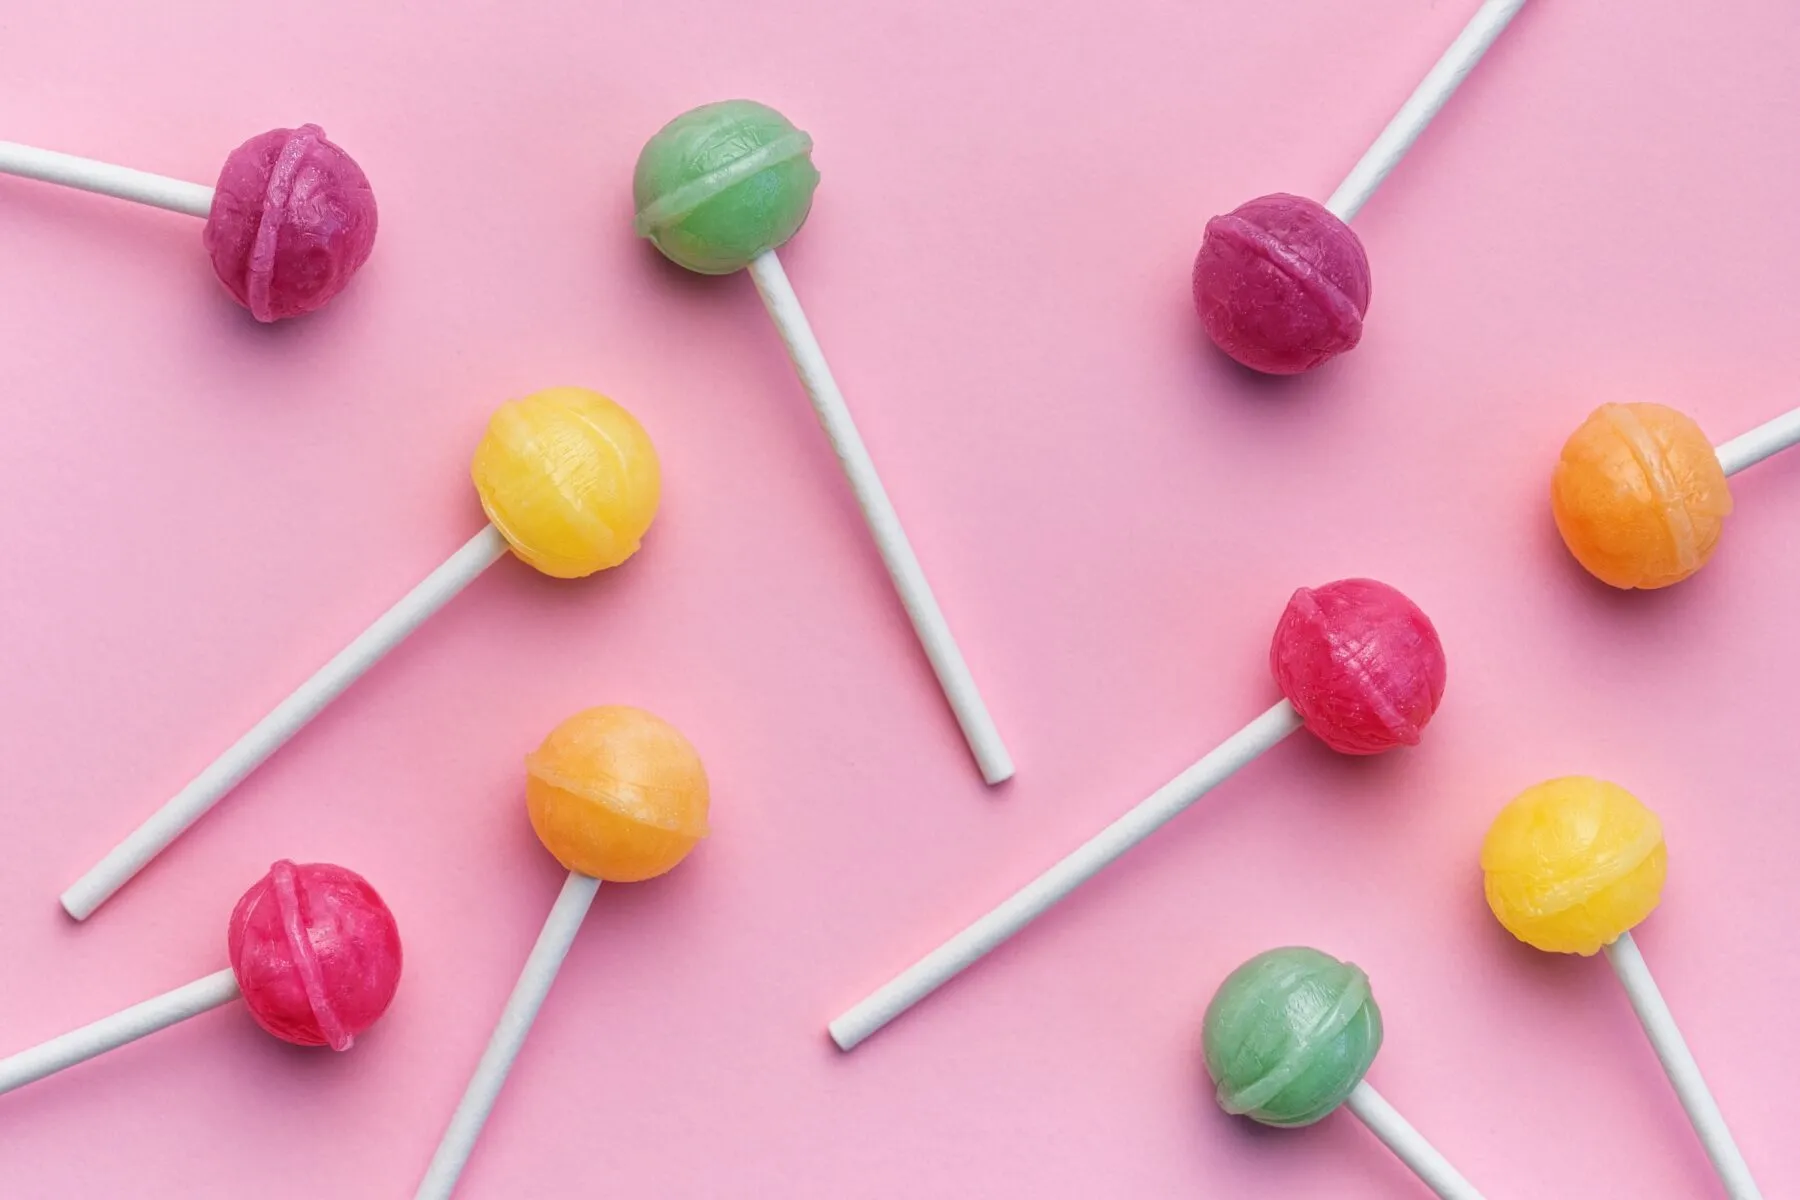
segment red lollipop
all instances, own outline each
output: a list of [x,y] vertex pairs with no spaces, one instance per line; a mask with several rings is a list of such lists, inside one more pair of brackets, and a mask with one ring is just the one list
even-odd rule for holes
[[207,219],[202,239],[213,267],[227,291],[259,321],[268,322],[316,311],[341,291],[370,255],[379,220],[373,192],[359,165],[315,124],[293,129],[275,129],[249,139],[228,156],[214,188],[14,143],[0,142],[0,171],[130,200]]
[[1359,238],[1347,225],[1398,163],[1523,5],[1525,0],[1487,0],[1325,204],[1280,192],[1254,199],[1209,222],[1192,271],[1193,299],[1208,335],[1221,350],[1241,364],[1267,374],[1293,374],[1313,368],[1358,345],[1372,289],[1368,261]]
[[227,943],[234,976],[254,1019],[270,1034],[295,1044],[344,1050],[385,1011],[397,988],[403,956],[393,915],[364,878],[344,868],[328,864],[296,865],[283,859],[239,900],[229,922]]
[[1304,726],[1338,752],[1363,756],[1417,743],[1443,696],[1446,674],[1445,656],[1435,629],[1422,611],[1398,590],[1375,580],[1349,579],[1295,592],[1277,623],[1270,653],[1271,671],[1285,698],[1026,886],[831,1023],[830,1034],[841,1049],[850,1050],[1005,941],[1098,872],[1256,758]]
[[1334,750],[1351,755],[1376,754],[1400,745],[1415,745],[1442,698],[1446,680],[1446,663],[1436,631],[1424,613],[1398,590],[1374,580],[1352,579],[1296,591],[1278,622],[1270,652],[1271,672],[1278,686],[1303,719],[1306,728]]
[[394,996],[401,972],[402,952],[394,916],[364,878],[344,868],[328,864],[295,864],[283,859],[246,892],[231,915],[227,938],[230,967],[0,1061],[0,1093],[12,1090],[242,996],[254,1020],[269,1033],[292,1044],[345,1050],[383,1014]]

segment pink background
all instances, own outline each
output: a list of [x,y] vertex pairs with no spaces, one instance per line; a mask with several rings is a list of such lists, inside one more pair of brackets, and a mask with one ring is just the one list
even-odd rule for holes
[[[1325,370],[1287,383],[1250,377],[1209,351],[1187,301],[1187,270],[1206,217],[1271,189],[1326,194],[1474,9],[1474,0],[802,3],[246,4],[189,0],[172,5],[15,5],[0,30],[0,135],[209,182],[228,148],[267,126],[320,121],[376,180],[383,228],[369,269],[325,314],[256,328],[213,283],[191,219],[0,180],[0,309],[8,415],[0,452],[0,664],[0,1050],[19,1048],[222,966],[225,916],[274,857],[341,860],[385,892],[407,937],[407,975],[392,1013],[349,1055],[292,1051],[227,1009],[0,1099],[0,1188],[9,1197],[390,1197],[411,1192],[559,883],[523,818],[521,757],[562,717],[591,703],[639,703],[678,723],[708,759],[716,835],[666,881],[603,891],[465,1176],[465,1196],[846,1197],[1413,1196],[1424,1192],[1350,1117],[1279,1135],[1226,1119],[1211,1105],[1196,1049],[1201,1007],[1229,968],[1273,944],[1312,942],[1370,970],[1390,1031],[1370,1079],[1491,1196],[1676,1198],[1718,1194],[1705,1159],[1603,962],[1542,957],[1509,941],[1483,908],[1475,851],[1498,805],[1545,776],[1593,772],[1630,785],[1666,820],[1672,876],[1640,940],[1768,1195],[1799,1193],[1793,770],[1800,454],[1743,476],[1721,553],[1701,577],[1666,594],[1615,595],[1575,569],[1549,526],[1545,479],[1562,438],[1601,400],[1672,401],[1721,440],[1796,403],[1800,377],[1800,11],[1790,2],[1535,0],[1359,220],[1377,281],[1364,347]],[[667,503],[643,555],[614,574],[571,586],[504,562],[378,668],[85,928],[63,918],[53,897],[98,854],[480,525],[465,462],[499,399],[562,382],[603,389],[640,414],[665,456]],[[1022,771],[998,794],[979,784],[749,281],[684,276],[630,236],[629,172],[643,138],[686,106],[738,94],[773,102],[815,135],[824,186],[786,261]],[[1271,703],[1265,641],[1291,589],[1355,573],[1396,582],[1435,617],[1451,658],[1448,700],[1419,750],[1352,762],[1301,738],[1250,769],[1016,942],[850,1057],[829,1047],[824,1022]]]

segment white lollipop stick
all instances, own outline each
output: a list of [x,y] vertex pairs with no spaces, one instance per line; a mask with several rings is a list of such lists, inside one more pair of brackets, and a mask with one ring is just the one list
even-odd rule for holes
[[564,884],[499,1019],[497,1025],[416,1192],[414,1200],[446,1200],[451,1196],[496,1100],[600,886],[599,880],[572,871]]
[[1355,216],[1409,150],[1523,6],[1526,0],[1486,0],[1463,30],[1323,206],[1347,223]]
[[506,540],[489,524],[278,705],[62,894],[61,905],[75,919],[84,920],[378,661],[508,551]]
[[8,1092],[234,1000],[241,994],[233,971],[227,968],[22,1052],[0,1060],[0,1093]]
[[911,546],[794,291],[773,249],[752,258],[748,270],[786,347],[823,428],[843,468],[898,594],[985,781],[995,785],[1013,776],[1014,766]]
[[132,201],[206,219],[210,214],[214,193],[213,188],[88,159],[8,142],[0,142],[0,173],[30,178]]
[[1725,474],[1731,476],[1770,457],[1779,452],[1800,443],[1800,409],[1795,409],[1718,446],[1715,451]]
[[1483,1200],[1481,1194],[1384,1098],[1364,1080],[1358,1083],[1344,1103],[1347,1108],[1442,1200]]
[[1747,1163],[1732,1137],[1722,1113],[1704,1081],[1699,1068],[1629,931],[1604,949],[1678,1097],[1688,1115],[1731,1200],[1761,1200],[1762,1195],[1752,1177]]
[[1024,928],[1090,878],[1221,783],[1303,726],[1299,714],[1285,698],[1011,897],[829,1024],[829,1033],[841,1050],[849,1051]]

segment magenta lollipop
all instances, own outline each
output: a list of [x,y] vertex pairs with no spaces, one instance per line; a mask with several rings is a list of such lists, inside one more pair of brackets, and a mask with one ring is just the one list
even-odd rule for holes
[[1444,652],[1432,623],[1412,601],[1389,585],[1366,579],[1349,579],[1295,592],[1277,624],[1270,652],[1271,671],[1284,698],[1029,884],[832,1022],[828,1030],[839,1047],[847,1052],[979,960],[1197,800],[1302,727],[1342,754],[1369,755],[1417,743],[1441,701],[1447,676]]
[[205,218],[203,242],[216,275],[232,297],[262,323],[314,312],[343,290],[371,253],[377,227],[377,207],[369,182],[357,163],[314,124],[292,129],[275,129],[251,138],[229,154],[214,188],[14,143],[0,142],[0,172],[56,183]]
[[296,864],[282,860],[241,897],[229,921],[227,943],[233,976],[255,1021],[270,1034],[293,1044],[345,1050],[385,1011],[397,989],[402,959],[397,927],[391,912],[366,880],[345,868],[328,864]]
[[1521,8],[1526,0],[1487,0],[1325,204],[1283,192],[1259,197],[1209,221],[1191,273],[1194,302],[1209,337],[1223,352],[1246,367],[1269,374],[1295,374],[1318,366],[1359,344],[1371,293],[1370,267],[1360,240],[1347,224],[1390,173]]
[[0,1061],[0,1094],[22,1086],[241,997],[255,1022],[270,1034],[291,1044],[345,1050],[385,1012],[398,986],[403,957],[396,923],[385,903],[361,875],[332,864],[297,864],[283,859],[245,893],[230,916],[227,933],[229,967]]

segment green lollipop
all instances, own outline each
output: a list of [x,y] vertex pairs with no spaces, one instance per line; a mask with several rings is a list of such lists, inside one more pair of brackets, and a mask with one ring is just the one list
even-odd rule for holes
[[1203,1023],[1203,1057],[1222,1109],[1276,1127],[1300,1127],[1318,1122],[1341,1106],[1350,1110],[1443,1200],[1480,1200],[1479,1192],[1363,1079],[1382,1043],[1383,1024],[1366,975],[1359,967],[1310,948],[1291,947],[1266,951],[1238,967],[1222,983],[1207,1008]]
[[633,180],[636,231],[677,264],[702,274],[727,274],[748,267],[756,256],[783,244],[799,230],[809,211],[820,176],[811,161],[812,139],[775,110],[754,101],[734,100],[705,105],[680,115],[651,138],[640,154]]
[[1012,777],[1012,761],[912,548],[776,252],[805,223],[820,176],[811,161],[812,139],[776,110],[746,99],[702,105],[670,121],[644,145],[633,179],[636,231],[673,262],[701,274],[720,275],[747,269],[775,323],[826,434],[846,474],[906,612],[986,782],[993,785]]
[[1283,948],[1257,955],[1229,975],[1206,1009],[1203,1040],[1207,1069],[1217,1085],[1218,1102],[1227,1112],[1273,1126],[1290,1127],[1314,1124],[1341,1105],[1364,1076],[1382,1042],[1382,1021],[1364,971],[1310,948]]

